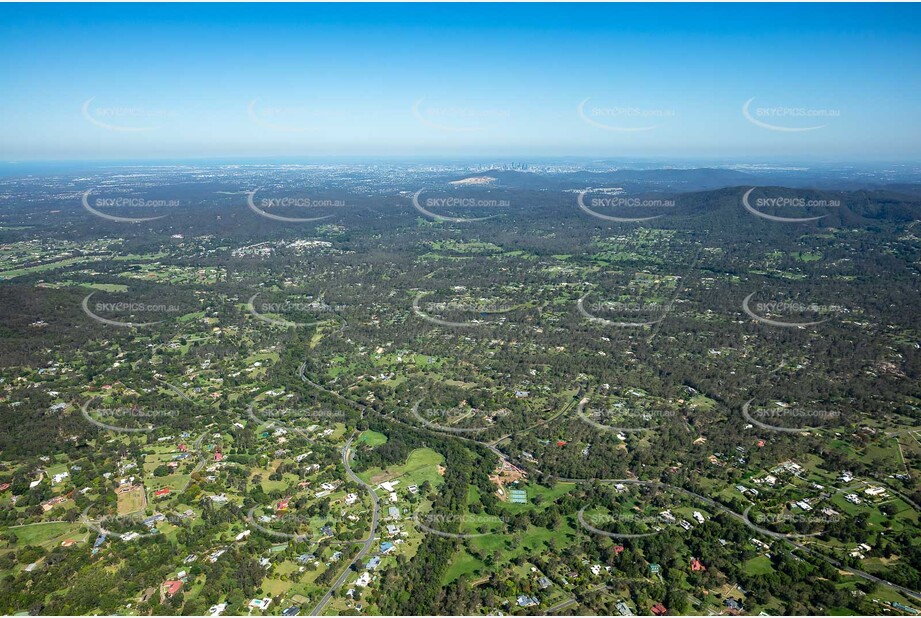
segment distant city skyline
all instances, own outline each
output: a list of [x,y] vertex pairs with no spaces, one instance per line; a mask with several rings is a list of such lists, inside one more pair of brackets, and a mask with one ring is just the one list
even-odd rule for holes
[[242,5],[8,5],[0,7],[0,48],[6,61],[0,76],[0,161],[149,160],[244,157],[504,159],[583,157],[677,161],[793,161],[914,163],[921,160],[921,34],[921,9],[912,4],[738,5],[506,5]]

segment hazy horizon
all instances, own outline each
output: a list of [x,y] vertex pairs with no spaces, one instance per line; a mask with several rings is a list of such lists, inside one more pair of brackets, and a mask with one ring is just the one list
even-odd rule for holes
[[910,163],[920,161],[918,6],[914,5],[671,5],[667,7],[631,5],[505,5],[337,5],[19,5],[0,8],[0,46],[8,60],[0,80],[4,140],[0,158],[9,161],[139,160],[285,157],[448,158],[590,157],[683,160],[757,160]]

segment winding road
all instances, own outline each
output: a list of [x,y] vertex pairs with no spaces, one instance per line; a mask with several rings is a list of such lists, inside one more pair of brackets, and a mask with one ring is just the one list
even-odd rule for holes
[[[633,484],[664,487],[699,501],[736,519],[754,532],[786,543],[801,551],[838,569],[891,588],[921,603],[921,593],[886,580],[867,572],[847,566],[836,560],[818,552],[780,533],[773,532],[755,525],[743,514],[738,513],[710,498],[684,488],[659,481],[651,481],[635,479],[587,479],[552,477],[559,481],[581,484],[591,483],[620,484]],[[443,432],[430,428],[416,428],[452,436],[457,439],[486,447],[502,460],[521,465],[499,449],[498,444],[509,437],[541,426],[546,423],[539,423],[533,426],[501,438],[493,442],[485,442],[471,438]],[[304,374],[306,366],[306,362],[300,366],[298,374],[301,379],[310,385],[337,398],[362,411],[366,411],[365,407],[335,392],[324,388],[308,379]],[[568,600],[546,611],[555,611],[571,606]],[[558,418],[562,413],[571,408],[572,403],[563,411],[552,418]],[[325,604],[332,593],[332,589],[321,603]],[[390,422],[400,422],[382,416],[381,418]],[[337,582],[333,589],[340,587],[342,582]],[[579,401],[582,389],[574,401]]]
[[163,380],[158,378],[159,381],[177,394],[183,399],[188,402],[198,405],[196,401],[191,399],[187,394],[180,389],[174,385]]
[[373,488],[354,473],[350,465],[351,447],[355,436],[351,436],[347,441],[342,451],[342,461],[349,478],[367,490],[371,497],[373,505],[372,520],[369,536],[356,556],[342,571],[335,581],[313,610],[310,615],[316,616],[322,613],[335,591],[342,586],[350,574],[352,565],[359,562],[370,552],[376,539],[376,532],[379,521],[380,505],[379,499]]
[[583,483],[596,482],[608,484],[620,483],[664,487],[691,498],[698,500],[714,509],[719,510],[736,519],[753,531],[779,541],[785,542],[802,551],[839,569],[879,584],[885,585],[921,602],[921,593],[886,580],[864,571],[847,566],[838,561],[821,554],[783,534],[770,531],[755,525],[747,518],[746,514],[740,514],[717,502],[707,497],[681,487],[658,481],[647,481],[635,479],[574,479],[555,477],[560,481],[566,482]]
[[[578,600],[574,598],[570,598],[554,605],[545,610],[545,613],[554,613],[556,612],[578,604]],[[609,584],[600,584],[586,590],[583,594],[588,594],[610,589]]]

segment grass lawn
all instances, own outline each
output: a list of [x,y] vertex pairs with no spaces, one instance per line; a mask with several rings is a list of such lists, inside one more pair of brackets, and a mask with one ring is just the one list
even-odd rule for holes
[[473,575],[475,571],[484,572],[486,568],[485,564],[462,549],[452,557],[450,564],[442,580],[442,585],[445,585],[457,579],[463,575]]
[[284,575],[294,573],[298,571],[299,566],[292,561],[288,560],[280,564],[275,567],[275,573],[280,575]]
[[878,462],[901,462],[895,441],[890,440],[882,444],[877,443],[871,444],[867,447],[864,456],[860,459],[869,465]]
[[765,575],[774,571],[770,559],[764,556],[757,556],[746,561],[743,566],[743,571],[750,576]]
[[130,261],[153,260],[160,259],[167,256],[168,254],[164,252],[157,252],[159,253],[135,254],[130,254],[118,256],[114,256],[110,259],[114,261]]
[[329,435],[329,440],[333,442],[337,442],[341,440],[344,436],[346,432],[346,426],[342,423],[336,422],[333,427],[333,433]]
[[556,539],[560,547],[571,541],[566,538],[575,534],[575,530],[565,523],[556,530],[531,526],[522,534],[497,534],[474,538],[469,541],[475,547],[489,552],[499,551],[501,555],[500,560],[505,561],[512,560],[520,555],[531,556],[538,554],[548,548],[552,539]]
[[385,470],[375,467],[360,473],[359,477],[371,484],[375,485],[381,482],[399,478],[402,486],[419,485],[427,480],[434,486],[441,484],[443,480],[438,471],[438,465],[443,463],[444,457],[432,449],[426,448],[414,449],[409,455],[406,463],[398,466],[392,466]]
[[87,283],[79,282],[81,283],[69,282],[70,285],[78,285],[107,292],[120,293],[128,292],[129,288],[127,285],[106,283]]
[[284,474],[282,480],[270,480],[269,476],[274,473],[274,470],[258,469],[251,470],[251,479],[258,475],[261,475],[261,486],[264,492],[268,493],[274,491],[285,491],[290,484],[297,481],[296,475]]
[[289,581],[285,581],[277,579],[265,579],[262,584],[262,589],[269,595],[275,596],[283,594],[286,592],[292,587],[293,583]]
[[0,272],[0,279],[7,279],[50,270],[72,266],[78,264],[91,262],[100,260],[100,257],[93,256],[89,257],[82,257],[68,258],[61,260],[33,266],[25,266],[12,270]]
[[174,492],[185,485],[191,475],[183,474],[172,474],[160,477],[151,477],[145,482],[148,486],[148,490],[152,492],[165,487],[169,487]]
[[49,546],[56,545],[67,538],[73,538],[77,540],[78,533],[82,539],[86,533],[80,534],[83,525],[78,524],[59,522],[29,524],[6,529],[16,536],[20,545],[45,545]]
[[717,402],[705,396],[699,394],[692,397],[688,403],[689,407],[693,409],[705,410],[706,411],[714,409],[717,404]]
[[65,472],[69,469],[66,463],[59,463],[61,464],[56,464],[48,467],[46,471],[49,477]]
[[371,447],[375,447],[387,443],[387,436],[381,433],[370,430],[366,430],[360,435],[359,441],[364,443]]

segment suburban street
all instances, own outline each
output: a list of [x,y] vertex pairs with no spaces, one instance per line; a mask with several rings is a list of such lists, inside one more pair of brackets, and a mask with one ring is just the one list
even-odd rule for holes
[[380,505],[378,497],[372,487],[357,476],[350,467],[351,446],[355,436],[349,438],[342,451],[342,460],[348,477],[366,489],[371,496],[373,505],[371,526],[368,538],[364,543],[356,556],[342,571],[330,588],[312,611],[311,615],[320,615],[336,590],[342,586],[351,572],[351,566],[356,563],[360,564],[364,557],[370,552],[376,539],[376,533],[379,520]]
[[[683,488],[659,481],[651,481],[636,479],[598,479],[558,478],[559,481],[577,483],[634,484],[665,487],[690,498],[695,499],[712,508],[723,512],[738,520],[754,532],[784,542],[833,566],[867,580],[889,587],[921,602],[921,593],[888,581],[861,570],[848,567],[833,559],[814,551],[784,535],[756,526],[745,515],[736,512],[710,498]],[[520,465],[499,449],[498,444],[512,435],[524,433],[546,423],[539,423],[491,442],[485,442],[468,437],[441,432],[463,441],[484,446],[503,460]],[[305,382],[317,389],[341,399],[357,409],[364,411],[364,406],[333,391],[328,390],[313,382],[305,376],[306,362],[299,367],[298,375]],[[317,615],[329,600],[334,590],[341,586],[349,571],[347,568],[311,615]],[[559,413],[552,418],[558,418],[570,410],[581,396],[581,392]],[[345,454],[351,443],[351,438],[344,453],[344,462],[349,476],[368,487],[352,473]],[[546,611],[550,612],[569,607],[575,599],[561,603]],[[361,559],[370,547],[370,538],[356,560]],[[372,489],[368,488],[374,496],[376,506],[377,498]],[[377,508],[373,525],[377,524]],[[429,427],[428,431],[438,431]]]

